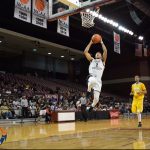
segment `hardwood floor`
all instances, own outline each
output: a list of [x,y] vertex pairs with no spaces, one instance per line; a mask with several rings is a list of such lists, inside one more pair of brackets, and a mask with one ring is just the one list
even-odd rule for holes
[[150,149],[150,119],[146,117],[143,121],[143,128],[137,128],[137,119],[130,119],[108,120],[100,120],[84,122],[67,123],[51,124],[50,125],[44,124],[24,124],[23,126],[19,125],[14,125],[8,127],[4,126],[8,133],[7,141],[3,143],[5,144],[0,145],[0,148],[5,149],[43,149],[98,149],[102,148],[103,149],[139,149],[137,148],[144,149]]

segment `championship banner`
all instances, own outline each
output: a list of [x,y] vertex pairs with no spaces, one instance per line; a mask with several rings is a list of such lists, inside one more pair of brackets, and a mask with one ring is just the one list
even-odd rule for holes
[[31,20],[31,0],[15,0],[15,6],[14,17],[18,19],[22,20],[26,22],[29,22],[30,24]]
[[150,49],[147,45],[144,49],[144,55],[145,57],[149,57],[150,55]]
[[[69,17],[67,17],[69,16],[58,19],[57,28],[57,33],[64,35],[69,37]],[[59,7],[58,12],[62,12],[63,10],[64,9],[60,8]]]
[[135,56],[140,57],[142,57],[142,51],[143,45],[141,44],[136,43],[135,46]]
[[114,35],[114,52],[118,53],[119,55],[120,53],[120,35],[114,32],[113,31]]
[[32,0],[32,24],[45,28],[47,28],[47,24],[48,12],[48,0]]
[[148,55],[148,49],[146,48],[144,48],[144,56],[147,57]]

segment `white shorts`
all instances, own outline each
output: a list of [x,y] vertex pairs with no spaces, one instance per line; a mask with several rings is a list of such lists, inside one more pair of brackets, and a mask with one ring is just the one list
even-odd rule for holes
[[89,86],[95,91],[101,92],[102,84],[102,82],[97,80],[96,78],[91,76],[90,78],[89,76],[88,82],[88,86]]

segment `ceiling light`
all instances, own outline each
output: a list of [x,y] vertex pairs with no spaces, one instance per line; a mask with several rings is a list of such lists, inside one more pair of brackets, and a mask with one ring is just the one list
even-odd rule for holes
[[50,51],[48,54],[49,55],[51,55]]
[[98,17],[100,20],[102,17],[102,15],[100,13]]
[[122,26],[119,26],[118,29],[121,30],[122,30]]
[[108,20],[105,16],[103,21],[107,23]]
[[116,22],[112,21],[111,24],[112,22],[112,26],[117,27],[120,25]]
[[142,41],[144,38],[143,36],[139,36],[138,39]]
[[61,58],[64,58],[64,56],[61,56]]
[[90,12],[90,9],[86,9],[86,12]]
[[75,60],[75,58],[71,58],[71,60]]
[[1,43],[2,43],[1,39],[0,42]]
[[135,34],[131,31],[129,31],[130,36],[131,35],[133,35]]
[[34,48],[33,51],[36,52],[38,50]]
[[[98,18],[106,23],[107,23],[113,26],[114,27],[118,28],[118,30],[122,31],[131,35],[134,35],[134,33],[126,28],[120,25],[118,25],[120,24],[116,22],[105,17],[101,14],[99,14],[96,12],[89,10],[85,10],[95,17],[99,17]],[[139,40],[143,40],[143,37],[141,36],[139,36]]]
[[98,17],[98,13],[95,13],[95,17]]

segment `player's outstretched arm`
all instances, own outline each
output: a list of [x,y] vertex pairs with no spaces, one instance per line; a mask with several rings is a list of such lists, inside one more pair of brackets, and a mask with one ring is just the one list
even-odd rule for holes
[[91,61],[93,60],[93,56],[92,58],[89,52],[89,50],[92,44],[93,44],[92,40],[91,40],[85,49],[84,52],[85,57],[90,61]]
[[105,45],[101,39],[101,43],[103,51],[103,59],[104,65],[106,63],[107,57],[107,49]]

